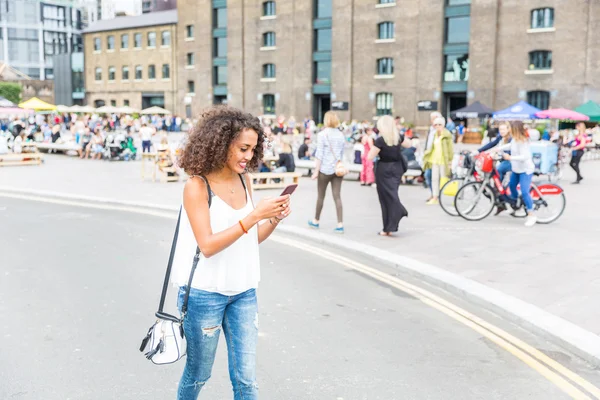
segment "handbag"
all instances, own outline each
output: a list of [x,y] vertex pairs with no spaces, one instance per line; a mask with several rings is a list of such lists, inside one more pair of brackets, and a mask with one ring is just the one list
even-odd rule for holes
[[330,149],[332,154],[337,161],[336,160],[335,169],[335,175],[339,177],[343,177],[344,176],[348,173],[348,169],[347,169],[342,161],[336,157],[335,152],[334,152],[330,141],[328,135],[325,135],[326,138],[329,144]]
[[[180,208],[176,227],[166,271],[161,295],[158,310],[155,314],[157,320],[150,328],[141,343],[139,350],[144,353],[147,359],[158,365],[169,364],[173,363],[186,356],[187,345],[184,332],[183,324],[187,310],[190,290],[194,274],[199,261],[201,252],[198,246],[197,247],[189,277],[181,310],[181,319],[175,316],[164,312],[164,306],[167,294],[180,226],[182,208]],[[210,209],[212,197],[212,192],[206,178],[202,177],[206,182],[208,193],[208,204]]]

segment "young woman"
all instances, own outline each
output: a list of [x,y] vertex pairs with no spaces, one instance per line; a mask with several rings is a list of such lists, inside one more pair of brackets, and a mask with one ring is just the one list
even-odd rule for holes
[[307,223],[313,228],[318,229],[325,196],[328,185],[332,184],[332,191],[336,207],[338,225],[334,230],[335,233],[344,233],[343,220],[343,210],[341,196],[341,188],[343,177],[337,176],[335,173],[336,162],[343,160],[344,147],[345,143],[345,136],[338,128],[340,124],[338,117],[334,112],[329,111],[324,114],[324,121],[325,129],[320,132],[318,136],[317,150],[315,156],[316,162],[315,171],[312,176],[312,179],[318,179],[318,195],[315,218]]
[[431,199],[426,203],[429,205],[439,204],[440,181],[442,177],[450,174],[452,159],[454,154],[453,147],[452,135],[445,127],[445,119],[442,117],[437,117],[433,122],[433,126],[435,131],[432,140],[432,146],[426,150],[423,156],[424,166],[424,170],[431,169]]
[[366,131],[361,140],[361,142],[364,147],[362,154],[362,168],[360,176],[361,185],[364,186],[366,185],[371,186],[375,182],[374,165],[374,158],[369,157],[370,152],[373,148],[374,144],[374,133],[372,128],[368,127]]
[[[219,106],[207,110],[189,136],[180,159],[180,165],[190,177],[184,188],[181,221],[172,277],[173,281],[180,287],[178,303],[180,311],[197,245],[202,254],[191,285],[187,312],[184,317],[184,329],[187,341],[187,356],[185,369],[179,384],[178,400],[197,399],[199,393],[211,374],[221,329],[227,342],[229,369],[235,399],[257,399],[256,368],[256,347],[258,324],[256,289],[260,278],[258,245],[269,237],[281,221],[291,213],[289,195],[261,200],[255,207],[252,200],[250,181],[245,172],[256,168],[263,155],[264,134],[257,118],[234,108]],[[209,207],[209,195],[212,199]]]
[[586,127],[584,122],[579,122],[576,127],[578,131],[578,134],[574,141],[572,149],[572,156],[570,164],[572,168],[576,173],[576,181],[573,182],[573,184],[579,184],[583,178],[581,175],[579,165],[582,157],[583,157],[587,141]]
[[530,227],[536,224],[537,219],[533,211],[533,201],[530,194],[532,178],[535,167],[532,158],[529,142],[529,138],[525,130],[523,123],[519,121],[511,122],[512,134],[512,139],[511,143],[501,146],[499,150],[510,150],[510,154],[504,153],[503,158],[511,162],[512,173],[509,185],[511,202],[517,202],[518,198],[517,186],[520,185],[521,194],[527,210],[528,216],[524,225]]
[[[511,126],[509,122],[504,121],[499,124],[498,131],[499,129],[499,133],[495,138],[485,145],[478,149],[478,153],[493,149],[494,147],[507,145],[511,141],[512,137],[512,131]],[[511,171],[511,164],[508,160],[503,160],[500,164],[497,169],[500,176],[500,180],[503,181],[506,174]],[[510,154],[510,150],[505,153]]]
[[409,148],[411,146],[410,141],[406,140],[399,133],[394,120],[391,116],[382,116],[377,123],[377,128],[381,136],[375,140],[367,158],[371,161],[379,155],[380,159],[375,173],[376,177],[377,191],[382,211],[383,225],[383,230],[378,234],[382,236],[391,236],[391,233],[397,232],[399,223],[402,218],[408,216],[408,213],[400,201],[398,192],[402,177],[407,170],[407,166],[402,154],[401,147]]

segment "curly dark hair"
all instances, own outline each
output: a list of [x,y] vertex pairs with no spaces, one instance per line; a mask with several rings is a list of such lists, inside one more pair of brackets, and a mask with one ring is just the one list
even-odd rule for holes
[[198,123],[191,131],[188,136],[179,160],[179,165],[189,175],[206,175],[224,168],[227,161],[229,149],[232,143],[240,134],[243,130],[250,129],[255,131],[258,135],[258,142],[252,158],[247,164],[247,170],[252,171],[257,169],[259,161],[263,158],[264,131],[258,118],[250,114],[229,106],[214,106],[203,111]]

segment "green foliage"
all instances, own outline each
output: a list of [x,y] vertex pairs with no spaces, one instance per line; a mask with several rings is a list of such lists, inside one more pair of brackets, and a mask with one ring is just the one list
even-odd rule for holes
[[22,89],[20,83],[8,82],[0,82],[0,96],[1,96],[14,103],[17,104],[21,101],[21,93]]

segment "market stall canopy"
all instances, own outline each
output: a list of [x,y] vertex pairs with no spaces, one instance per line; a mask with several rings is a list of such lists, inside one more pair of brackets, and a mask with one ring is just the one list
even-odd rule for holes
[[1,96],[0,97],[0,107],[5,107],[16,108],[17,106],[18,105]]
[[567,120],[572,121],[589,121],[590,117],[581,113],[574,111],[566,109],[560,108],[551,109],[539,112],[536,115],[537,118],[548,119]]
[[56,108],[56,110],[62,113],[71,111],[70,110],[70,107],[65,105],[57,105]]
[[574,111],[588,116],[590,121],[596,122],[600,122],[600,105],[592,101],[588,101],[588,102],[574,109]]
[[19,107],[39,111],[51,111],[56,110],[56,106],[48,103],[41,100],[36,97],[34,97],[24,102],[19,104]]
[[118,113],[125,114],[132,114],[140,112],[138,111],[140,110],[127,106],[123,106],[125,107],[117,107]]
[[0,107],[0,118],[16,117],[27,116],[34,113],[34,111],[30,109],[26,109],[15,107]]
[[523,101],[521,101],[507,108],[493,113],[493,119],[510,120],[518,120],[535,119],[536,114],[543,111]]
[[159,115],[171,114],[171,112],[163,108],[157,106],[153,106],[153,107],[148,108],[141,111],[140,114],[148,115],[161,114]]
[[492,109],[484,105],[478,101],[477,101],[463,108],[451,112],[451,118],[466,119],[485,118],[490,116],[494,113]]
[[103,106],[96,109],[95,112],[99,114],[110,114],[117,113],[119,112],[117,107],[111,106]]

